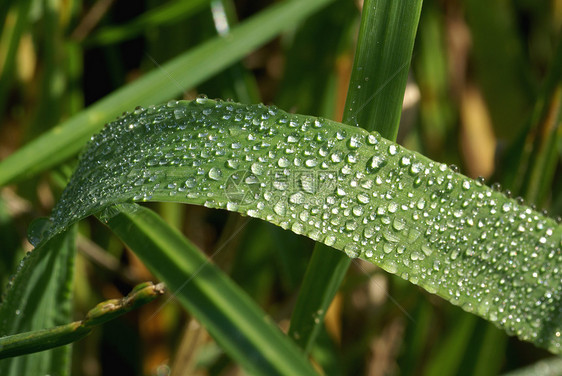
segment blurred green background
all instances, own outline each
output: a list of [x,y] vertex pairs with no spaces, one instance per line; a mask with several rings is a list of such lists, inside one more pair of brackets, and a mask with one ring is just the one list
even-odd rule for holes
[[[562,73],[562,0],[449,0],[425,0],[423,7],[406,94],[398,142],[441,162],[456,164],[469,177],[483,176],[555,215],[562,215]],[[273,5],[274,1],[226,1],[212,0],[141,1],[5,0],[0,5],[0,160],[5,158],[27,142],[123,86],[164,65],[169,60],[216,37],[227,38],[232,28]],[[354,262],[326,317],[326,323],[311,356],[329,375],[486,375],[510,371],[550,356],[547,352],[510,337],[488,323],[366,263]],[[352,64],[361,7],[361,1],[337,0],[219,73],[207,77],[196,87],[180,87],[186,100],[201,94],[248,103],[274,104],[287,111],[341,120]],[[217,253],[213,259],[286,330],[314,242],[262,222],[207,208],[166,203],[149,205],[209,254]],[[74,346],[73,375],[236,375],[242,373],[193,319],[168,297],[107,324]],[[125,294],[138,282],[154,279],[139,261],[94,219],[81,223],[74,299],[77,319],[98,302]],[[47,216],[77,161],[72,157],[52,170],[0,189],[0,271],[2,286],[30,245],[26,241],[26,228],[34,217]],[[166,85],[180,85],[171,74]]]

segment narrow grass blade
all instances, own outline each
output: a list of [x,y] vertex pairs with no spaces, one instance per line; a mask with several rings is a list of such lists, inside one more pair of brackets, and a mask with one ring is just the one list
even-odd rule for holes
[[194,315],[207,329],[227,353],[254,375],[312,375],[316,374],[308,361],[298,349],[265,315],[254,303],[195,247],[178,232],[169,226],[154,212],[136,205],[127,205],[108,209],[101,218],[117,236],[121,238],[166,285],[170,291],[190,313]]
[[[333,118],[336,114],[336,101],[331,98],[326,98],[331,85],[335,87],[337,63],[337,58],[350,43],[350,30],[354,30],[355,22],[357,18],[357,10],[352,2],[344,1],[337,1],[316,14],[300,27],[292,39],[292,43],[286,53],[286,61],[280,88],[274,102],[278,107],[294,110],[294,112]],[[327,99],[332,99],[328,103]]]
[[558,44],[550,69],[543,83],[543,87],[535,105],[535,115],[531,117],[527,131],[528,138],[527,142],[531,143],[529,138],[534,137],[532,151],[527,166],[527,171],[522,180],[522,196],[539,205],[545,202],[551,189],[556,168],[558,163],[562,138],[562,36],[558,42]]
[[[283,80],[275,103],[280,106],[309,114],[332,118],[341,116],[337,104],[338,92],[337,57],[350,41],[350,32],[353,28],[357,10],[352,2],[338,1],[317,14],[298,30],[287,53],[287,59]],[[308,265],[291,318],[289,335],[308,353],[323,323],[323,318],[346,272],[350,260],[338,252],[320,243],[316,243],[313,255]],[[326,268],[320,270],[318,263]],[[284,256],[287,261],[290,257]]]
[[457,324],[456,330],[448,333],[443,340],[437,351],[428,362],[427,368],[424,374],[430,376],[436,376],[445,374],[450,375],[459,374],[463,355],[466,353],[469,342],[477,321],[477,317],[466,315],[461,315],[454,318]]
[[[0,338],[18,333],[39,330],[67,323],[72,320],[72,310],[71,297],[75,252],[74,247],[76,232],[74,227],[68,231],[55,237],[38,247],[22,261],[18,270],[12,279],[0,305]],[[69,375],[70,357],[70,347],[66,346],[44,352],[0,361],[0,375],[41,375],[45,374],[62,375]]]
[[324,317],[348,269],[352,259],[341,253],[321,243],[317,243],[306,271],[296,304],[291,319],[289,334],[306,353],[310,352],[316,338],[324,321]]
[[57,164],[77,153],[94,133],[102,128],[103,124],[109,121],[126,109],[165,101],[202,82],[217,73],[281,32],[293,26],[332,1],[333,0],[313,0],[304,2],[299,0],[290,0],[275,4],[231,30],[229,38],[217,37],[179,56],[135,81],[107,96],[20,149],[0,163],[0,186],[13,182],[19,179],[33,175]]
[[65,49],[63,39],[65,25],[61,24],[59,17],[61,12],[62,3],[51,2],[53,3],[46,3],[43,12],[40,32],[36,43],[41,46],[39,58],[41,62],[41,68],[38,81],[40,82],[40,91],[38,95],[41,100],[39,101],[33,117],[33,120],[26,130],[25,141],[31,140],[44,132],[59,122],[64,111],[66,95],[68,93],[70,84],[66,69],[64,62],[69,58]]
[[392,140],[396,139],[404,95],[416,33],[423,1],[419,0],[409,3],[389,0],[381,1],[364,1],[362,20],[357,49],[346,104],[343,122],[348,124],[357,125],[370,131],[376,130],[385,137]]
[[361,257],[444,298],[468,311],[483,317],[510,333],[557,353],[561,353],[562,329],[562,282],[559,277],[559,266],[562,261],[562,226],[555,221],[484,185],[383,138],[377,133],[319,118],[288,114],[274,107],[198,99],[170,103],[145,110],[140,109],[109,125],[89,144],[74,175],[54,210],[48,236],[54,235],[78,220],[116,203],[135,201],[175,201],[226,209],[265,220],[343,251],[350,257]]
[[178,22],[195,14],[209,4],[211,0],[198,0],[184,1],[180,0],[166,3],[149,11],[144,13],[132,21],[127,23],[102,28],[84,42],[87,45],[104,45],[121,42],[132,38],[144,32],[149,28]]
[[[15,5],[16,11],[15,10],[16,21],[8,34],[5,29],[4,32],[1,36],[3,42],[8,43],[4,53],[0,58],[2,58],[2,68],[0,72],[0,116],[4,113],[7,104],[9,91],[12,87],[13,80],[15,76],[14,72],[16,63],[17,53],[21,37],[23,33],[30,21],[30,17],[29,13],[32,0],[21,0]],[[9,23],[2,24],[1,28],[10,28]]]
[[0,359],[8,358],[46,350],[62,346],[77,341],[90,333],[93,327],[104,323],[141,306],[153,300],[164,293],[164,288],[163,284],[154,285],[150,281],[136,286],[130,294],[123,298],[119,299],[112,299],[98,304],[94,309],[90,310],[84,320],[74,322],[52,328],[16,334],[8,336],[0,337]]
[[416,53],[413,57],[413,66],[416,82],[419,86],[421,98],[419,120],[420,129],[428,156],[445,161],[452,148],[457,147],[455,143],[447,142],[450,138],[457,121],[455,112],[451,102],[451,86],[450,75],[452,70],[449,66],[446,44],[445,16],[438,1],[430,0],[424,3],[420,24],[420,32],[417,38]]
[[[391,1],[372,1],[364,1],[356,54],[343,117],[344,123],[357,125],[368,130],[376,130],[391,141],[396,139],[406,83],[422,2],[421,0],[410,3]],[[290,332],[298,343],[307,351],[313,342],[328,306],[342,281],[350,264],[350,259],[334,252],[323,244],[316,245],[292,319]],[[321,294],[315,289],[324,286]]]

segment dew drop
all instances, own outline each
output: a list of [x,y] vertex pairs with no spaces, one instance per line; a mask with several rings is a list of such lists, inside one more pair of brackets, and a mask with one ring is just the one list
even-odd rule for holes
[[374,156],[368,160],[367,165],[367,171],[371,173],[375,173],[379,171],[386,163],[386,160],[380,156],[376,155]]
[[251,170],[253,174],[258,175],[262,175],[264,171],[264,166],[261,164],[256,162],[251,165]]
[[369,134],[368,138],[367,136],[367,141],[370,145],[374,145],[378,144],[378,138],[373,134]]
[[294,204],[300,204],[304,203],[305,199],[303,192],[298,192],[293,194],[292,194],[289,199],[290,202]]
[[429,256],[433,253],[433,249],[428,245],[424,244],[422,244],[421,249],[423,253],[427,256]]
[[332,235],[327,235],[324,240],[324,243],[329,246],[333,246],[336,242],[336,237]]
[[409,166],[411,163],[411,158],[406,156],[405,156],[401,158],[400,163],[401,166],[406,167],[404,166]]
[[188,188],[194,188],[196,185],[196,179],[194,178],[188,178],[185,182],[185,186]]
[[370,200],[368,195],[365,193],[360,193],[357,195],[357,199],[359,203],[364,204],[370,203],[369,202]]
[[28,229],[27,236],[29,242],[35,247],[39,245],[46,235],[51,227],[52,224],[48,218],[38,218],[33,220]]
[[281,201],[280,201],[276,203],[273,208],[274,212],[280,216],[284,216],[286,213],[286,205]]
[[359,255],[359,249],[357,245],[353,243],[349,243],[344,246],[344,251],[348,257],[353,258],[357,258]]
[[289,166],[290,164],[290,160],[285,157],[281,157],[278,161],[278,166],[282,168],[285,168]]
[[393,222],[393,227],[395,230],[400,231],[404,229],[406,225],[405,224],[400,218],[395,218],[395,219]]
[[349,139],[348,146],[351,149],[355,149],[360,147],[361,145],[361,143],[358,136],[353,136]]
[[209,170],[208,177],[214,180],[220,180],[222,176],[222,171],[216,167],[213,167]]

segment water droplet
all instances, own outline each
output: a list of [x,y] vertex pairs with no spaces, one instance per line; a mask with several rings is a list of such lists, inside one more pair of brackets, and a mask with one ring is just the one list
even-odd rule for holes
[[365,204],[369,203],[370,200],[368,195],[365,193],[360,193],[357,195],[357,199],[361,204]]
[[347,255],[348,257],[353,258],[357,258],[359,255],[359,250],[358,246],[352,243],[349,243],[344,246],[344,251]]
[[374,145],[378,144],[378,137],[373,134],[369,134],[368,138],[367,136],[367,141],[370,145]]
[[29,242],[35,247],[39,245],[49,231],[52,225],[51,221],[47,218],[38,218],[33,220],[28,228],[27,237]]
[[310,167],[315,167],[317,164],[317,160],[315,159],[307,159],[305,162],[305,166]]
[[264,167],[263,165],[256,162],[251,165],[251,170],[253,174],[258,175],[262,175],[264,171]]
[[379,171],[386,163],[386,160],[380,156],[376,155],[374,156],[368,160],[367,165],[367,171],[371,173],[375,173]]
[[185,182],[185,186],[188,188],[193,188],[195,187],[197,183],[195,178],[187,178]]
[[195,101],[200,104],[203,104],[207,102],[208,101],[208,97],[204,94],[199,94],[196,99]]
[[355,149],[360,147],[361,145],[360,139],[359,136],[351,136],[348,142],[348,147],[351,149]]
[[328,235],[324,240],[324,243],[329,246],[333,246],[336,242],[336,237],[332,235]]
[[280,201],[276,203],[273,208],[274,212],[280,216],[284,216],[286,213],[286,206],[284,202]]
[[285,168],[289,166],[290,164],[290,160],[285,157],[281,157],[278,161],[278,166],[282,168]]
[[213,167],[209,170],[208,177],[214,180],[220,180],[222,176],[222,171],[216,167]]
[[428,245],[424,244],[422,244],[421,249],[423,253],[427,256],[429,256],[433,253],[433,249]]
[[290,202],[294,204],[300,204],[304,203],[305,199],[304,193],[302,192],[299,192],[292,194],[289,199]]
[[393,222],[393,228],[398,231],[400,231],[404,229],[406,225],[405,224],[400,218],[395,218]]
[[404,167],[410,165],[411,163],[411,158],[406,156],[403,156],[400,161],[400,165]]

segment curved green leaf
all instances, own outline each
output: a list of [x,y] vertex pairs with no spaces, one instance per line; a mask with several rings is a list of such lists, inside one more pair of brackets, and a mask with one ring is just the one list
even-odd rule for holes
[[561,354],[562,310],[562,282],[560,278],[562,227],[553,220],[490,188],[455,172],[445,165],[405,149],[373,132],[323,119],[289,114],[272,107],[200,99],[192,102],[182,101],[135,111],[110,124],[92,140],[82,156],[79,166],[54,210],[49,237],[71,224],[114,203],[150,200],[184,202],[228,210],[263,219],[343,251],[349,256],[363,258],[489,320],[509,332]]

